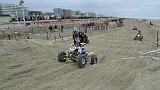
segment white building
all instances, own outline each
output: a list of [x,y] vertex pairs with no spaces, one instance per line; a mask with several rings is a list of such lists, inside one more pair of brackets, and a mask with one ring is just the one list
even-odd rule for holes
[[96,13],[92,12],[85,12],[85,15],[88,17],[96,17]]
[[105,17],[105,15],[99,14],[98,13],[97,17]]
[[11,17],[9,16],[0,16],[0,24],[9,23],[11,21]]
[[[19,19],[20,17],[22,20],[23,16],[23,10],[24,8],[24,17],[28,17],[29,16],[28,7],[22,5],[8,4],[0,4],[0,15],[9,15],[13,18],[17,18],[17,15]],[[23,9],[22,8],[23,6]]]
[[72,17],[80,17],[81,15],[81,11],[72,11]]
[[62,8],[54,8],[53,10],[54,14],[56,17],[60,17],[64,16],[64,13]]
[[64,12],[67,18],[68,16],[69,18],[73,16],[72,15],[73,10],[67,9],[63,9]]

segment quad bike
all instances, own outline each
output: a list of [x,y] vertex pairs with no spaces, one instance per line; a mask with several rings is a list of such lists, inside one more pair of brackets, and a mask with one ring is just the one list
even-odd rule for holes
[[137,30],[139,29],[135,26],[134,25],[133,30]]
[[[80,42],[81,46],[77,45],[74,45],[75,47],[74,48],[70,48],[70,51],[67,53],[63,51],[59,52],[58,57],[58,61],[61,62],[65,62],[66,60],[70,60],[74,62],[78,62],[78,66],[81,68],[84,68],[87,62],[90,62],[92,64],[90,65],[97,64],[98,60],[96,56],[97,55],[93,55],[92,56],[93,52],[89,53],[90,52],[86,52],[84,47],[85,43],[81,43]],[[71,45],[73,46],[73,44]]]
[[142,41],[143,37],[142,35],[136,35],[136,38],[135,36],[134,40],[138,40]]

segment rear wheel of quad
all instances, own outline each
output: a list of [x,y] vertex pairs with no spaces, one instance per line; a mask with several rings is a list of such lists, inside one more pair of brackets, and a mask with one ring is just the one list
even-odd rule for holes
[[91,60],[91,65],[96,64],[97,64],[98,60],[96,56],[97,55],[92,55]]
[[139,39],[141,42],[143,38],[143,36],[140,36]]
[[61,62],[65,62],[66,60],[66,53],[63,51],[59,53],[58,56],[58,61]]
[[142,41],[142,38],[138,39],[141,41]]
[[85,56],[84,55],[80,55],[78,58],[78,65],[80,68],[84,68],[85,66],[87,61],[86,60]]

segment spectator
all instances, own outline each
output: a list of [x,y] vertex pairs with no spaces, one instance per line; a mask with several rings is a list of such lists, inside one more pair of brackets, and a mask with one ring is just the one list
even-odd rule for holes
[[150,25],[154,25],[153,24],[150,20]]
[[49,29],[52,34],[53,32],[53,28],[50,24]]
[[61,33],[63,33],[63,28],[64,28],[62,24],[61,26]]
[[54,32],[57,32],[57,25],[55,25],[54,28]]

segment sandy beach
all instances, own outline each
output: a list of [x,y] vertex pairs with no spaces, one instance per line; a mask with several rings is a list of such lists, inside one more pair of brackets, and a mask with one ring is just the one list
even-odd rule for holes
[[[62,63],[58,62],[57,56],[60,51],[68,51],[70,46],[73,41],[71,37],[67,37],[63,39],[59,39],[56,41],[52,40],[32,39],[10,40],[0,40],[0,90],[160,90],[160,60],[155,60],[154,57],[160,56],[155,54],[157,53],[151,50],[157,50],[156,43],[156,34],[158,29],[157,27],[148,25],[148,23],[143,23],[139,20],[131,19],[125,19],[125,27],[108,28],[108,30],[95,31],[91,33],[88,33],[90,43],[86,45],[86,49],[90,52],[94,52],[94,53],[98,58],[98,63],[94,65],[87,63],[86,68],[79,68],[77,63],[69,61]],[[135,23],[142,32],[144,38],[143,41],[133,40],[138,31],[132,30]],[[153,24],[160,26],[159,22],[152,20]]]

